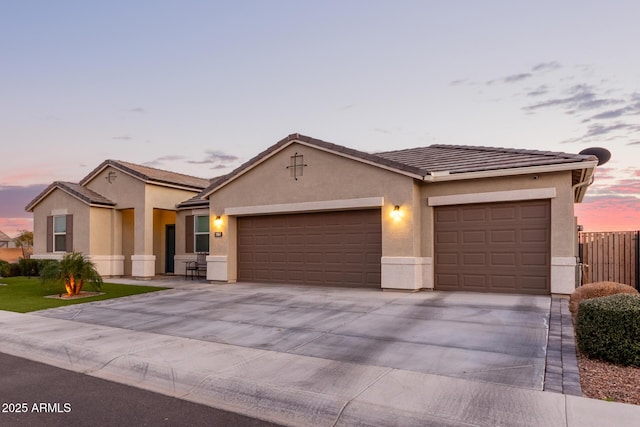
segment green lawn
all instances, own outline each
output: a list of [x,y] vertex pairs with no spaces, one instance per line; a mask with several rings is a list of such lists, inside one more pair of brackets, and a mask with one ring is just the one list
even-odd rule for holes
[[[51,298],[45,298],[45,296],[64,293],[64,288],[49,284],[45,284],[38,278],[13,277],[11,278],[0,278],[0,284],[6,284],[6,286],[0,285],[0,310],[24,313],[43,309],[115,298],[167,289],[169,288],[146,286],[128,285],[104,283],[101,291],[105,294],[92,297],[66,300]],[[93,287],[85,285],[82,291],[93,291]]]

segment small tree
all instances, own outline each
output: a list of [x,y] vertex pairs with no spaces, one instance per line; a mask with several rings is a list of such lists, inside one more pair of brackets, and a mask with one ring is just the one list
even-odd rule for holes
[[88,260],[80,252],[74,252],[64,255],[62,260],[58,261],[48,262],[43,268],[40,273],[41,279],[45,282],[49,281],[63,284],[69,297],[79,294],[85,282],[89,282],[95,290],[100,290],[103,283],[102,278],[96,269],[95,264]]
[[13,240],[17,247],[22,249],[23,258],[26,259],[30,258],[31,249],[33,246],[33,232],[25,230],[20,230],[19,235],[14,238]]

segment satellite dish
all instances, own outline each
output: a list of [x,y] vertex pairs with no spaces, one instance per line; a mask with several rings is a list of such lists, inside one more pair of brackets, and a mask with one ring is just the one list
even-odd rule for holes
[[610,151],[604,148],[600,147],[594,147],[588,148],[583,150],[578,153],[581,155],[592,155],[598,158],[598,166],[602,165],[606,163],[610,160],[611,156]]

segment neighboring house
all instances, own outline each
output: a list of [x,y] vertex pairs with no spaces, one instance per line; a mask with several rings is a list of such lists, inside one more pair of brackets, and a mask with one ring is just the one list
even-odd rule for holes
[[293,133],[231,172],[209,181],[121,162],[107,161],[77,184],[55,182],[26,207],[34,213],[34,258],[52,257],[74,249],[89,255],[103,274],[149,277],[157,273],[185,274],[186,261],[195,260],[198,252],[208,253],[206,280],[220,282],[294,283],[334,286],[355,286],[413,291],[423,289],[540,294],[570,294],[576,286],[577,227],[573,205],[582,201],[598,161],[594,156],[515,149],[441,145],[371,154]]
[[21,248],[17,248],[13,239],[8,236],[4,232],[0,231],[0,260],[12,263],[16,262],[23,256]]
[[15,248],[15,243],[14,243],[12,238],[11,238],[6,234],[4,232],[0,231],[0,248]]
[[573,203],[581,202],[587,187],[592,181],[597,159],[592,156],[530,150],[441,145],[370,154],[293,133],[227,175],[216,179],[200,194],[180,204],[176,221],[177,242],[176,259],[192,259],[193,225],[201,223],[209,235],[207,280],[233,283],[237,281],[295,283],[336,286],[355,286],[407,290],[429,289],[538,294],[570,294],[576,285],[577,228]]
[[26,206],[26,210],[34,213],[34,259],[60,258],[67,252],[78,251],[87,255],[97,266],[100,273],[106,276],[132,276],[140,278],[149,278],[160,273],[170,273],[174,271],[176,207],[178,203],[195,195],[210,184],[208,180],[115,160],[106,160],[78,183],[64,182],[54,182]]

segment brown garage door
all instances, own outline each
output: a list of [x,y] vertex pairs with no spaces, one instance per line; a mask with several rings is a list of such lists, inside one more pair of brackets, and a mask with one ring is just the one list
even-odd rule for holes
[[367,210],[260,216],[238,218],[238,281],[269,282],[357,287],[380,287],[381,239],[381,214],[379,209]]
[[444,206],[435,208],[435,288],[439,290],[519,293],[534,294],[549,294],[550,250],[550,202],[546,200],[532,201]]

